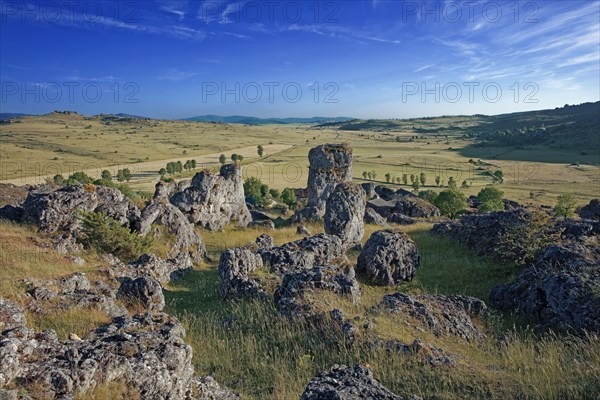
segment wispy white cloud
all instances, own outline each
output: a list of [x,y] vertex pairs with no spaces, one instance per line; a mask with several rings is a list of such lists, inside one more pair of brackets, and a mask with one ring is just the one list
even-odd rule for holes
[[159,0],[161,10],[174,15],[178,17],[178,19],[182,20],[186,17],[186,12],[185,10],[188,5],[188,0]]

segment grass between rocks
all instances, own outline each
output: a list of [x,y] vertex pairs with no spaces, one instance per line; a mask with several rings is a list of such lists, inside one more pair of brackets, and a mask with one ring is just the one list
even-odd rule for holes
[[[512,266],[479,258],[452,242],[429,235],[430,224],[419,224],[403,228],[416,242],[422,257],[422,266],[413,282],[401,284],[399,288],[375,287],[361,281],[362,297],[359,306],[328,293],[313,297],[318,309],[340,308],[348,318],[368,316],[373,332],[385,339],[394,339],[409,344],[416,338],[429,342],[458,357],[457,365],[433,367],[418,356],[405,356],[366,346],[364,337],[359,335],[354,345],[344,344],[338,331],[330,330],[325,336],[309,325],[293,324],[278,316],[272,300],[222,301],[218,294],[219,279],[217,268],[220,251],[254,241],[262,231],[229,227],[223,232],[201,232],[213,261],[199,267],[179,281],[166,287],[167,311],[177,316],[186,325],[188,342],[194,348],[194,363],[198,374],[213,374],[218,381],[242,393],[245,399],[297,399],[310,379],[317,373],[336,364],[369,364],[380,382],[399,395],[417,394],[425,398],[448,399],[505,399],[514,398],[537,399],[595,399],[600,391],[600,338],[591,335],[578,338],[569,335],[535,334],[525,325],[510,315],[496,314],[488,321],[475,321],[489,336],[481,343],[469,343],[453,337],[436,337],[425,331],[418,331],[409,318],[384,312],[370,312],[371,307],[380,303],[383,295],[399,290],[411,293],[469,294],[486,300],[490,287],[512,280],[519,271]],[[38,234],[28,227],[0,222],[1,266],[0,295],[23,304],[24,287],[18,281],[25,277],[56,278],[76,272],[86,272],[91,280],[102,277],[97,271],[102,264],[94,253],[82,253],[87,262],[83,267],[75,265],[56,252],[36,245],[31,237]],[[108,316],[89,310],[70,310],[64,313],[40,315],[27,314],[29,325],[37,330],[54,329],[62,339],[72,332],[83,338],[91,329],[108,321]],[[81,399],[138,398],[119,382],[101,386]],[[294,227],[286,227],[270,232],[278,245],[299,238]],[[381,227],[367,225],[365,239]],[[313,234],[323,231],[321,225],[308,225]],[[350,252],[349,261],[354,264],[359,252]],[[261,278],[268,279],[268,273],[260,272]]]
[[[417,337],[459,357],[455,366],[432,366],[417,356],[406,356],[367,346],[361,335],[352,346],[341,341],[341,333],[331,330],[325,336],[308,324],[293,324],[278,316],[272,300],[241,300],[224,302],[218,295],[218,254],[225,249],[253,241],[260,231],[230,228],[223,232],[211,233],[203,232],[208,251],[214,258],[214,262],[199,268],[166,290],[168,310],[179,317],[187,329],[187,339],[194,349],[194,362],[198,374],[212,374],[220,382],[240,392],[246,399],[298,399],[309,380],[318,372],[329,368],[334,364],[368,364],[374,369],[375,377],[393,392],[406,396],[416,394],[425,398],[448,399],[464,398],[481,399],[531,398],[536,399],[595,398],[600,390],[600,338],[593,336],[578,338],[569,335],[535,334],[515,317],[496,313],[487,321],[475,321],[489,335],[481,343],[469,343],[454,337],[438,337],[415,328],[409,318],[382,312],[372,313],[370,309],[381,302],[383,295],[399,290],[411,293],[467,294],[487,300],[489,291],[495,285],[511,281],[519,272],[514,266],[498,263],[475,256],[460,246],[447,240],[433,237],[429,234],[430,224],[419,224],[403,228],[416,242],[422,257],[422,266],[413,282],[402,284],[399,288],[375,287],[361,281],[362,297],[359,305],[326,293],[313,297],[318,309],[340,308],[348,318],[368,316],[375,333],[384,339],[394,339],[409,344]],[[278,244],[299,238],[291,226],[271,232]],[[374,226],[366,226],[365,240],[374,231],[382,228]],[[317,224],[309,227],[313,234],[323,230]],[[355,262],[359,252],[350,252],[350,263]]]

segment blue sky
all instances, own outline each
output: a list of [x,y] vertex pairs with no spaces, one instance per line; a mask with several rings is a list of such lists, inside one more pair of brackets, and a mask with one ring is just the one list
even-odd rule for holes
[[363,118],[392,118],[479,113],[490,114],[548,108],[600,99],[600,1],[387,1],[383,0],[315,1],[160,0],[128,1],[0,1],[0,25],[1,112],[45,113],[57,109],[71,109],[87,114],[120,112],[162,118],[178,118],[208,114],[272,117],[349,116]]

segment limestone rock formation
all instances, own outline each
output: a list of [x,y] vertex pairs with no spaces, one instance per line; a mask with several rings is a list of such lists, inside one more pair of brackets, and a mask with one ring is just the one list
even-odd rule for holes
[[162,311],[165,305],[165,299],[162,290],[161,284],[156,280],[147,276],[143,276],[135,279],[124,278],[117,292],[117,298],[122,300],[127,303],[135,304],[139,304],[149,311]]
[[335,365],[328,371],[322,372],[313,377],[307,386],[301,397],[301,400],[402,400],[402,397],[398,396],[391,392],[377,381],[373,376],[372,370],[361,365],[357,365],[353,367],[349,367],[342,365]]
[[366,200],[366,195],[364,191],[360,186],[347,183],[342,183],[337,186],[326,202],[326,210],[324,220],[324,224],[325,232],[340,237],[345,248],[349,249],[361,244],[364,233],[364,219]]
[[385,219],[372,208],[368,207],[365,210],[364,218],[364,222],[368,224],[376,225],[381,226],[387,226],[387,223]]
[[414,318],[437,336],[446,335],[454,335],[469,341],[481,339],[485,336],[472,322],[471,316],[479,317],[486,316],[487,308],[483,300],[467,296],[422,295],[413,297],[399,292],[384,296],[382,306],[395,313],[406,314]]
[[219,265],[220,285],[220,295],[224,298],[232,296],[252,296],[264,293],[258,282],[250,277],[249,274],[261,268],[263,264],[261,256],[250,251],[244,248],[237,248],[227,250],[221,254]]
[[174,279],[180,278],[184,274],[192,270],[193,266],[190,258],[187,254],[181,253],[176,258],[168,259],[162,259],[153,254],[144,254],[135,261],[125,265],[118,260],[112,260],[108,261],[110,265],[105,271],[112,279],[124,278],[126,277],[133,279],[144,276],[148,276],[161,282],[166,283]]
[[322,234],[317,235],[305,238],[276,247],[262,253],[263,259],[269,265],[272,272],[284,273],[304,269],[311,268],[316,265],[325,265],[344,255],[345,249],[340,238],[334,235]]
[[586,206],[582,207],[579,211],[579,216],[585,219],[600,220],[600,199],[592,199]]
[[357,272],[363,273],[374,283],[380,285],[395,285],[403,281],[411,281],[420,265],[420,255],[414,242],[405,233],[398,231],[384,230],[373,233],[364,246],[358,258],[357,268]]
[[245,201],[241,167],[234,164],[227,164],[222,166],[218,175],[210,171],[206,170],[196,174],[187,188],[170,196],[170,202],[181,210],[188,218],[192,222],[210,230],[222,230],[228,223],[235,221],[241,226],[247,226],[252,220],[250,213]]
[[410,196],[404,196],[399,198],[396,202],[395,207],[395,212],[411,217],[416,217],[427,218],[436,217],[440,216],[440,211],[437,207],[422,199],[418,197]]
[[308,202],[306,207],[294,215],[293,219],[295,222],[314,221],[320,220],[324,216],[327,200],[338,184],[351,181],[352,177],[352,150],[349,146],[342,144],[325,144],[311,149],[308,156],[310,165],[307,187],[308,197]]
[[577,243],[551,245],[542,251],[537,261],[520,275],[514,283],[493,288],[490,294],[491,305],[502,310],[513,311],[541,324],[556,329],[562,330],[600,332],[600,297],[597,292],[600,287],[600,251],[597,246],[587,246]]
[[79,225],[78,211],[105,213],[109,217],[113,218],[123,225],[133,226],[140,217],[140,211],[133,203],[118,190],[102,186],[88,185],[70,185],[51,192],[40,191],[42,192],[31,191],[23,204],[23,221],[37,225],[43,232],[53,232],[59,230],[76,231]]

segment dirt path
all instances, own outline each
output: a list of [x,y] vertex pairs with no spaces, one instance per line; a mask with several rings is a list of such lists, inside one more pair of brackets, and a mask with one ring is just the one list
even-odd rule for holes
[[[192,159],[195,159],[197,163],[197,171],[205,167],[213,166],[219,162],[219,156],[223,153],[229,156],[234,153],[241,155],[246,159],[258,159],[256,146],[247,146],[240,148],[232,149],[217,153],[201,154],[187,154],[177,158],[144,162],[126,165],[108,166],[98,167],[82,170],[89,176],[93,178],[100,178],[102,170],[107,169],[115,176],[118,169],[129,168],[133,174],[132,183],[139,180],[158,180],[158,170],[165,167],[168,162],[184,161]],[[33,176],[4,180],[0,181],[2,183],[8,183],[16,185],[35,184],[43,183],[48,178],[52,178],[53,174],[49,175]],[[275,144],[263,145],[266,155],[272,155],[292,147],[291,145]]]

